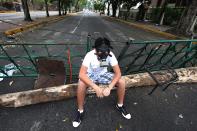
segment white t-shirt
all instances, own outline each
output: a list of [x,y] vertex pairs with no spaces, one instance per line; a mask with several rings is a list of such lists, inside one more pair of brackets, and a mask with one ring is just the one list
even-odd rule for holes
[[[106,72],[107,72],[107,67],[100,67],[100,62],[97,58],[96,51],[95,49],[87,53],[83,61],[82,65],[88,68],[87,73],[88,71],[88,74],[96,73],[96,74],[100,75]],[[109,64],[107,65],[114,66],[118,64],[118,62],[114,54],[110,51],[111,58],[110,56],[107,56],[106,61]]]

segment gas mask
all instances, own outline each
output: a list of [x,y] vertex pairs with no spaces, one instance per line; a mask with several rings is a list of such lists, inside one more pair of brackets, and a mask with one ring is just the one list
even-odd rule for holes
[[108,65],[107,61],[106,60],[109,55],[111,58],[110,51],[109,47],[105,46],[100,46],[102,47],[96,48],[96,53],[97,57],[100,62],[100,67],[107,67]]

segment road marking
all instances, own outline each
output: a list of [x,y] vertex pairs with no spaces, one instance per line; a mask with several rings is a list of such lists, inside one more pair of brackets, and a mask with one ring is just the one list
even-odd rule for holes
[[80,19],[77,25],[74,29],[74,30],[69,33],[72,33],[73,34],[76,30],[80,24],[82,19],[83,19],[84,15],[80,18]]
[[56,32],[55,31],[54,36],[57,36],[61,34],[61,32]]
[[100,32],[94,32],[93,35],[94,38],[96,39],[103,36],[101,34]]
[[6,22],[11,22],[13,20],[7,19],[3,20]]
[[125,34],[119,31],[116,33],[116,34],[125,40],[128,40],[128,38],[124,35]]
[[41,128],[41,122],[37,121],[35,121],[33,125],[30,129],[30,131],[39,131]]
[[132,37],[129,37],[130,42],[131,41],[136,40]]
[[41,37],[42,36],[43,37],[51,33],[51,31],[42,31]]
[[113,38],[109,32],[105,32],[105,33],[107,36],[111,41],[115,41],[115,39]]

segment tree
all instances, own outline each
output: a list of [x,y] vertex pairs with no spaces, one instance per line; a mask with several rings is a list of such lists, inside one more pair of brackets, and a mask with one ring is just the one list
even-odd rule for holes
[[21,0],[23,9],[24,11],[24,20],[27,21],[32,21],[29,11],[29,9],[28,5],[27,0]]
[[193,23],[197,21],[195,20],[197,16],[197,1],[195,0],[190,0],[190,3],[189,1],[185,9],[182,14],[181,18],[176,29],[176,32],[180,34],[187,35],[191,35],[192,31],[191,29],[194,24],[196,23]]
[[32,5],[33,11],[35,8],[34,0],[30,0],[30,1]]
[[57,2],[58,6],[59,16],[61,16],[61,0],[58,0],[58,4]]
[[107,16],[109,16],[110,12],[110,4],[111,4],[110,0],[107,0],[108,5],[107,10]]
[[79,9],[79,0],[76,0],[75,9],[77,12]]
[[[130,12],[131,7],[136,5],[138,1],[139,3],[139,0],[131,0],[133,1],[129,0],[123,0],[124,6],[125,8],[126,6],[127,11],[125,15],[125,19],[126,21],[128,17]],[[139,13],[138,12],[138,14],[139,14]]]
[[112,17],[116,17],[116,13],[118,6],[118,0],[111,0],[112,8]]
[[163,21],[166,9],[169,2],[169,0],[165,0],[160,12],[159,17],[159,24],[162,25],[163,23]]
[[45,2],[45,8],[47,17],[49,17],[48,4],[48,0],[44,0]]
[[101,10],[104,11],[104,3],[101,2],[103,1],[95,1],[94,4],[94,8],[97,12],[97,9],[100,13]]

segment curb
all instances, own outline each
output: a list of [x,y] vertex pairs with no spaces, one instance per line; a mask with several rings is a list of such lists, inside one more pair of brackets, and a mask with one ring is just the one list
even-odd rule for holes
[[24,25],[24,26],[11,29],[5,31],[4,34],[8,36],[9,35],[11,35],[21,32],[34,28],[35,28],[42,25],[55,22],[61,20],[65,18],[67,16],[59,16],[55,18],[49,18],[49,19],[38,22],[33,22],[32,24]]
[[166,32],[163,32],[157,29],[148,27],[146,25],[131,23],[133,22],[125,21],[120,19],[109,17],[107,15],[107,19],[108,18],[121,22],[129,25],[135,27],[145,30],[151,32],[158,34],[165,37],[169,39],[184,39],[184,37],[177,36]]
[[16,13],[16,11],[0,11],[0,13]]

